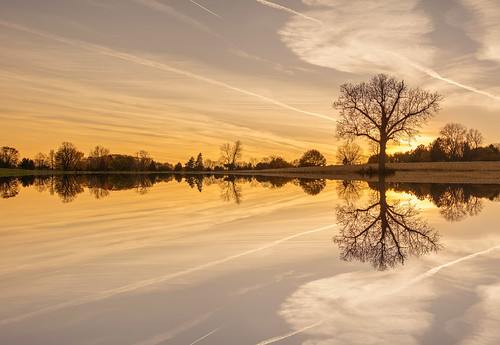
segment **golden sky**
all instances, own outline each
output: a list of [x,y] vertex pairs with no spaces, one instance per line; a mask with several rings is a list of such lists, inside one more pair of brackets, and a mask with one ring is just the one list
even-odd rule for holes
[[[445,97],[440,114],[425,126],[416,143],[429,143],[446,122],[460,122],[483,133],[487,143],[498,142],[500,130],[500,4],[494,0],[401,1],[391,0],[382,2],[309,0],[298,1],[224,0],[175,1],[159,0],[73,0],[17,1],[3,0],[0,5],[0,144],[18,148],[24,157],[57,148],[62,141],[70,141],[87,154],[97,144],[107,147],[114,153],[131,153],[146,149],[158,161],[183,162],[202,151],[205,158],[217,159],[220,144],[242,140],[245,160],[277,154],[292,160],[313,147],[324,153],[329,163],[334,163],[336,150],[335,121],[338,115],[331,105],[338,96],[339,85],[347,82],[358,83],[377,73],[388,73],[404,79],[410,85],[438,91]],[[409,146],[403,145],[396,150],[407,150]]]

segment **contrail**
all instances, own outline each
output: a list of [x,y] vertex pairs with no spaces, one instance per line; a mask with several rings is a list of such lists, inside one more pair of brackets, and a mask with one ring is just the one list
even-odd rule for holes
[[188,0],[192,3],[198,6],[206,11],[219,18],[222,20],[226,21],[226,20],[217,14],[205,7],[193,0]]
[[384,49],[385,51],[398,58],[404,61],[416,69],[434,78],[456,86],[463,89],[476,93],[483,95],[496,100],[500,100],[500,97],[485,91],[477,89],[477,88],[460,83],[448,78],[443,77],[439,73],[432,69],[422,65],[400,54]]
[[101,300],[117,295],[137,290],[152,285],[161,283],[199,271],[207,269],[257,252],[268,249],[290,240],[306,235],[326,230],[335,227],[336,223],[327,226],[312,230],[307,231],[286,237],[269,243],[257,248],[249,250],[218,260],[210,262],[174,273],[169,274],[145,280],[108,290],[103,291],[41,309],[31,312],[0,320],[0,326],[23,320],[32,317],[63,309]]
[[193,345],[197,343],[207,337],[216,332],[225,326],[223,325],[203,336],[190,344],[191,345]]
[[321,24],[323,24],[320,20],[310,17],[304,14],[291,9],[274,3],[264,0],[254,0],[264,5],[277,9],[282,10],[289,13],[300,16],[309,20],[311,20]]
[[273,343],[290,337],[299,333],[301,333],[309,329],[317,326],[323,323],[323,321],[322,321],[315,324],[307,326],[303,328],[296,331],[291,332],[286,334],[263,341],[257,344],[258,345],[265,345]]
[[183,22],[194,27],[211,34],[218,37],[219,36],[206,26],[204,24],[200,23],[194,19],[179,12],[173,8],[155,0],[131,0],[134,2],[141,5],[146,6],[156,11],[163,12],[171,15]]
[[181,75],[234,91],[243,94],[254,97],[289,110],[321,118],[332,121],[336,121],[335,119],[321,114],[305,111],[294,107],[269,97],[265,96],[233,86],[229,84],[222,82],[174,67],[130,54],[111,49],[106,47],[78,40],[72,39],[32,29],[28,27],[0,20],[0,25],[26,32],[51,40],[63,43],[100,54],[114,57],[131,62]]
[[485,91],[477,89],[477,88],[463,84],[447,78],[443,77],[438,73],[432,69],[429,68],[421,65],[417,63],[413,62],[412,66],[430,76],[448,83],[473,92],[484,95],[488,97],[496,100],[500,100],[500,96],[497,96]]

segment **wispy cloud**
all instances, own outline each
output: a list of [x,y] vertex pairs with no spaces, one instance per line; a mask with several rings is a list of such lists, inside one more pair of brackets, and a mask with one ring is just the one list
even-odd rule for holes
[[283,42],[302,60],[312,64],[345,72],[360,74],[370,74],[382,72],[389,72],[401,75],[412,75],[417,71],[422,72],[431,77],[466,90],[498,100],[500,97],[491,93],[443,76],[428,66],[435,56],[437,48],[431,45],[427,35],[435,29],[428,15],[418,8],[419,1],[415,0],[404,1],[390,0],[382,2],[352,2],[348,0],[341,0],[333,2],[324,0],[308,0],[307,5],[319,8],[312,13],[326,24],[321,26],[299,17],[294,17],[279,33]]
[[305,14],[283,6],[269,1],[263,0],[254,0],[264,5],[277,9],[299,16],[306,19],[310,21],[313,21],[317,23],[322,23],[321,21],[315,18],[309,16]]
[[283,108],[304,114],[325,119],[331,121],[336,121],[333,118],[320,114],[303,110],[289,105],[275,99],[259,94],[207,77],[198,74],[174,67],[138,56],[126,53],[99,45],[60,36],[29,28],[25,26],[0,20],[1,25],[14,29],[30,33],[44,38],[73,46],[100,54],[110,56],[141,65],[177,74],[234,91],[243,94],[260,99],[262,101],[270,103]]
[[480,48],[477,53],[478,59],[494,61],[500,64],[500,3],[496,0],[460,0],[459,2],[472,13],[472,20],[466,22],[457,23],[460,27],[464,29],[468,36],[470,37],[480,44]]

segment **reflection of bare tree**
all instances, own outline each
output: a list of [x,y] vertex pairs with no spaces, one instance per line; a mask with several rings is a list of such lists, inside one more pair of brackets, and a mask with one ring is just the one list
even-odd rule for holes
[[316,195],[318,194],[325,188],[326,184],[326,180],[324,179],[300,179],[299,184],[300,186],[306,194],[312,195]]
[[17,178],[7,177],[0,177],[0,196],[3,198],[9,198],[14,197],[19,193],[20,189],[19,182]]
[[87,186],[91,195],[97,199],[101,199],[108,196],[112,187],[112,185],[109,180],[108,175],[99,175],[91,175],[87,176]]
[[381,177],[379,183],[379,198],[370,205],[359,209],[351,202],[337,209],[337,218],[340,229],[339,235],[334,237],[333,241],[339,245],[342,259],[348,261],[355,259],[364,262],[370,262],[373,267],[378,270],[384,270],[404,263],[405,259],[412,256],[417,257],[440,249],[439,234],[418,217],[419,211],[410,203],[391,205],[387,204],[384,178]]
[[85,178],[84,176],[66,175],[56,176],[54,185],[55,191],[59,196],[62,199],[63,203],[67,203],[71,202],[75,199],[77,195],[84,192]]
[[236,182],[238,182],[234,176],[228,176],[227,178],[221,179],[219,183],[220,189],[220,195],[222,200],[229,202],[233,200],[236,204],[240,204],[242,200],[242,187]]
[[464,219],[468,216],[474,216],[480,213],[483,208],[483,203],[478,197],[469,195],[465,193],[463,188],[455,188],[449,187],[440,195],[436,203],[440,210],[440,214],[448,221],[454,222],[455,221],[460,221]]
[[347,202],[350,203],[356,202],[362,195],[362,190],[361,181],[351,180],[338,180],[336,189],[338,198]]

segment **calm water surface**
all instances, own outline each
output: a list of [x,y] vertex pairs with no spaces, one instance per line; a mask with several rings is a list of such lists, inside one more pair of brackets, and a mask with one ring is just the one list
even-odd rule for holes
[[187,178],[164,176],[94,176],[0,179],[0,344],[274,344],[500,344],[500,230],[498,225],[500,210],[500,185],[387,184],[353,181],[246,178],[236,177]]

